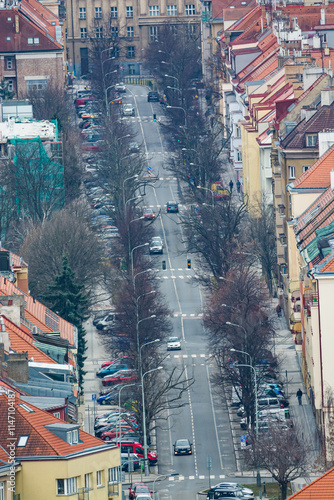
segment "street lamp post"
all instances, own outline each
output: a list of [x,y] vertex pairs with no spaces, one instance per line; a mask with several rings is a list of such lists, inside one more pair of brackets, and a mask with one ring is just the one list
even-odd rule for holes
[[[136,327],[137,345],[137,350],[139,357],[139,367],[141,376],[142,378],[141,356],[141,347],[145,346],[147,344],[142,344],[144,345],[140,347],[139,334],[139,324],[142,322],[147,320],[156,318],[156,315],[151,315],[151,316],[141,319],[142,320],[137,320]],[[137,319],[138,317],[138,309],[137,311]],[[151,343],[153,341],[151,341],[147,343]]]
[[210,192],[211,193],[212,201],[212,206],[213,208],[215,204],[214,203],[214,194],[212,190],[208,188],[201,186],[197,186],[198,189],[203,189]]
[[142,394],[142,400],[143,422],[143,431],[144,437],[143,435],[144,445],[144,458],[145,476],[149,476],[148,459],[147,435],[146,424],[146,416],[145,405],[144,384],[144,377],[150,373],[154,372],[155,371],[160,370],[164,367],[160,366],[159,367],[149,370],[143,374],[142,374],[141,378]]
[[184,113],[185,120],[184,123],[184,127],[187,128],[187,117],[186,112],[184,108],[180,106],[173,106],[167,105],[166,109],[181,109]]
[[[258,443],[258,433],[259,435],[258,428],[258,399],[257,384],[257,380],[256,369],[250,364],[238,364],[235,366],[240,367],[248,367],[252,369],[254,374],[254,379],[255,399],[255,424],[256,440]],[[257,462],[257,486],[261,488],[261,478],[260,471],[258,463],[258,459]]]
[[167,77],[175,79],[177,81],[177,85],[178,89],[180,87],[179,83],[179,79],[176,77],[172,75],[165,74],[164,76]]
[[146,243],[139,245],[135,247],[131,250],[131,262],[132,276],[133,278],[133,270],[134,272],[133,265],[133,254],[135,250],[142,247],[150,245],[148,244],[150,243]]
[[155,484],[157,480],[163,477],[168,478],[166,477],[170,477],[179,476],[179,473],[171,473],[169,474],[163,474],[159,475],[154,479],[153,484],[153,500],[155,500]]
[[135,294],[135,283],[136,277],[144,273],[150,272],[153,270],[150,268],[148,269],[146,269],[140,272],[135,275],[134,274],[133,280],[133,284],[134,292]]
[[245,328],[241,325],[230,322],[226,322],[227,325],[232,326],[239,328],[241,328],[243,330],[244,334],[244,347],[247,348],[247,332]]

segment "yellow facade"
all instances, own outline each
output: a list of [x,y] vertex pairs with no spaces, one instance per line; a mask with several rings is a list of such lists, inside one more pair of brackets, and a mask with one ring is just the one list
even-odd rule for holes
[[[103,451],[88,454],[71,459],[64,457],[46,459],[28,460],[21,459],[21,469],[16,476],[16,494],[20,494],[22,500],[58,500],[63,496],[78,499],[78,492],[71,495],[57,495],[57,479],[64,479],[78,477],[78,491],[82,492],[85,485],[85,475],[90,473],[90,483],[89,500],[112,500],[121,499],[121,494],[119,485],[112,485],[108,484],[108,469],[120,466],[120,448]],[[102,485],[97,485],[97,472],[102,470]],[[111,490],[115,491],[114,495]]]
[[252,207],[258,207],[258,205],[261,200],[261,187],[260,168],[259,147],[257,142],[258,132],[249,131],[245,128],[245,124],[241,122],[240,130],[241,129],[242,149],[243,181],[244,193],[248,201],[250,210]]

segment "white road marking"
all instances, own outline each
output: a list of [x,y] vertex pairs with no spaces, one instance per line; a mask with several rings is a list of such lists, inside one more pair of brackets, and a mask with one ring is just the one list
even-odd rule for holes
[[201,479],[205,479],[205,476],[203,475],[199,475],[198,478]]
[[215,412],[213,401],[213,397],[212,392],[208,365],[206,365],[207,376],[209,391],[211,406],[213,417],[215,431],[219,456],[221,468],[223,471],[223,466],[222,455],[221,453],[219,439],[217,426]]
[[192,354],[191,356],[192,358],[196,358],[198,356],[196,354]]
[[195,476],[189,476],[189,480],[191,480],[195,479]]

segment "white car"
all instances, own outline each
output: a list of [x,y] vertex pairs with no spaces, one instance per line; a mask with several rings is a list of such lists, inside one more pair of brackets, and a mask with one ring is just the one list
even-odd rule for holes
[[[219,488],[236,489],[241,491],[244,499],[253,499],[254,497],[254,493],[251,489],[244,487],[241,485],[237,483],[229,482],[223,482],[225,483],[220,483],[212,487],[211,486],[211,490],[217,489]],[[211,498],[209,495],[206,499]]]
[[133,116],[135,115],[135,111],[133,105],[129,103],[125,104],[124,104],[122,108],[122,115],[125,116]]
[[115,91],[122,93],[125,93],[126,91],[126,87],[124,83],[122,82],[115,84]]
[[163,254],[163,243],[161,238],[159,237],[153,237],[150,243],[149,250],[150,254],[153,254],[158,253]]
[[168,340],[167,346],[167,350],[181,350],[181,343],[178,337],[170,337]]

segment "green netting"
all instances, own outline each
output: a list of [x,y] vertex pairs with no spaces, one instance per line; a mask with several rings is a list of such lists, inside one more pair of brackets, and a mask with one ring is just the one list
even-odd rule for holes
[[[322,239],[331,235],[334,235],[334,221],[328,225],[324,227],[320,228],[315,231],[316,237],[304,249],[307,253],[309,260],[311,261],[320,254],[320,250],[318,247],[318,242]],[[325,258],[330,252],[330,248],[322,248],[322,253]]]

